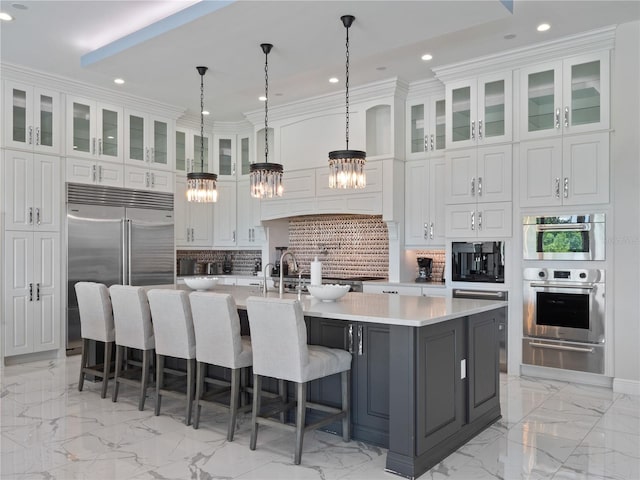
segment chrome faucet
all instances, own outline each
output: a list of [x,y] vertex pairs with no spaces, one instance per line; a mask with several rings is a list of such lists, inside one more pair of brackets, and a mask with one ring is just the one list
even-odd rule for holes
[[270,262],[265,265],[264,272],[263,291],[263,296],[266,297],[267,295],[267,275],[268,267],[270,266],[274,266],[274,264]]
[[290,251],[286,251],[281,254],[280,260],[280,274],[279,281],[280,279],[279,286],[279,298],[283,298],[284,289],[283,274],[284,269],[283,266],[283,262],[284,258],[288,255],[290,256],[293,262],[293,267],[294,271],[298,271],[298,266],[297,261],[294,255]]

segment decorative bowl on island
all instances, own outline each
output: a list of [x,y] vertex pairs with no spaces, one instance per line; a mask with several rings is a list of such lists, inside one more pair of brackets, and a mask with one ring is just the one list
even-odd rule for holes
[[348,293],[350,289],[350,285],[326,284],[322,285],[308,285],[307,288],[310,294],[314,297],[325,302],[329,302],[334,301],[342,297]]
[[212,288],[217,284],[219,279],[217,277],[199,276],[194,277],[185,277],[184,280],[186,285],[190,288],[199,291],[205,291]]

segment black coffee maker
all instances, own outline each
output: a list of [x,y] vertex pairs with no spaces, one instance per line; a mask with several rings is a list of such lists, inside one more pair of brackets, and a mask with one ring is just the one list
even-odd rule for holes
[[426,282],[431,280],[432,274],[433,259],[428,257],[417,257],[418,269],[418,275],[415,282]]

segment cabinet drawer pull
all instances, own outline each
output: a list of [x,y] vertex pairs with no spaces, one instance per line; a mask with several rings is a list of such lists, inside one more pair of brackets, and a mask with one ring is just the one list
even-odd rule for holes
[[556,177],[555,180],[555,196],[556,198],[560,198],[560,178]]
[[434,222],[430,222],[430,230],[429,236],[433,241],[434,235]]
[[546,344],[533,342],[529,342],[529,345],[534,348],[538,348],[556,350],[561,350],[574,352],[589,353],[593,353],[594,348],[574,347],[572,346],[562,345]]
[[31,207],[30,206],[28,212],[29,224],[33,224],[33,208]]
[[564,179],[563,190],[563,194],[564,198],[568,198],[569,194],[569,181],[568,177],[565,177]]
[[478,177],[477,190],[477,192],[479,197],[482,196],[482,177]]
[[425,221],[424,225],[423,236],[424,239],[428,239],[428,225]]
[[29,301],[32,302],[33,300],[33,283],[30,283],[29,286]]
[[566,106],[564,112],[564,127],[569,127],[569,108],[570,107]]
[[38,283],[36,283],[36,301],[40,301],[40,284]]
[[474,231],[475,229],[475,211],[472,211],[471,214],[471,230]]
[[349,353],[353,354],[354,350],[353,328],[353,323],[349,325],[348,334],[348,349]]
[[96,165],[93,165],[92,168],[92,176],[93,182],[96,182],[97,180],[97,175],[96,171],[97,169]]
[[432,133],[430,136],[430,148],[433,152],[434,148],[434,136]]
[[470,190],[471,196],[475,196],[475,178],[474,176],[471,180],[470,185]]
[[478,230],[482,230],[482,211],[478,212]]
[[362,325],[358,325],[358,356],[362,356],[363,354],[363,329]]
[[36,223],[37,225],[41,225],[40,210],[40,208],[35,208],[36,218]]
[[40,127],[36,127],[36,145],[40,146],[38,145],[42,144],[40,142],[40,136],[41,138],[40,131]]
[[475,121],[472,121],[471,124],[471,139],[474,140],[475,140]]
[[103,176],[103,168],[104,167],[100,166],[98,168],[98,176],[99,182],[102,182]]
[[479,140],[482,139],[482,120],[479,120],[478,123],[478,138]]
[[392,290],[383,290],[382,293],[387,294],[398,294],[398,291]]
[[558,129],[560,128],[560,108],[557,108],[555,112],[555,128]]
[[429,151],[429,146],[428,135],[425,135],[424,138],[424,145],[423,145],[425,153],[427,151]]
[[103,147],[102,138],[99,138],[98,141],[98,154],[100,157],[103,153]]
[[28,144],[31,145],[33,144],[33,127],[31,126],[29,126],[28,131]]

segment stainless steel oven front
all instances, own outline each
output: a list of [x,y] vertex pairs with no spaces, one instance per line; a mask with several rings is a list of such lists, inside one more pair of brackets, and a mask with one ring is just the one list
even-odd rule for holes
[[605,271],[597,269],[572,269],[526,268],[523,273],[524,283],[523,338],[523,363],[600,373],[604,371],[605,316]]
[[569,215],[559,216],[524,216],[523,221],[523,258],[527,260],[605,260],[605,213],[596,214]]

